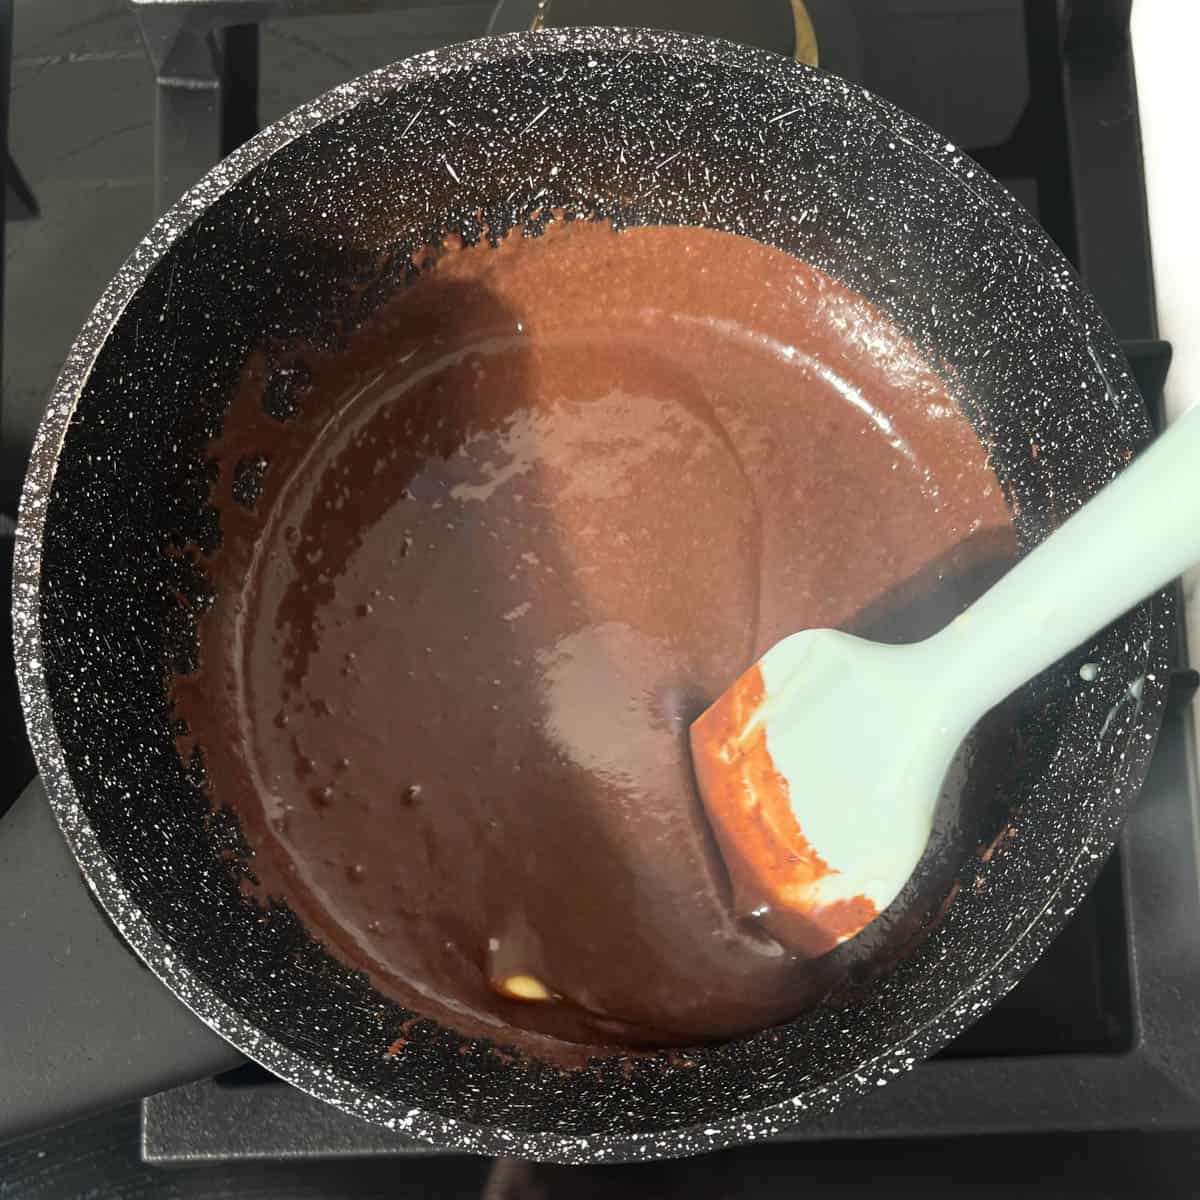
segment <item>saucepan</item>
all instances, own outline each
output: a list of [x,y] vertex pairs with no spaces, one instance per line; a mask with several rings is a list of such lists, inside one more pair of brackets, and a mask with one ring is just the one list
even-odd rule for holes
[[[100,903],[141,958],[186,1005],[237,1048],[298,1087],[349,1112],[450,1149],[564,1161],[651,1158],[692,1153],[783,1132],[879,1086],[940,1048],[1019,980],[1072,912],[1104,862],[1146,770],[1161,717],[1171,616],[1166,596],[1148,599],[1080,651],[1101,669],[1085,687],[1073,659],[1038,678],[1014,701],[1015,767],[979,838],[951,866],[955,882],[894,958],[783,1025],[680,1053],[596,1060],[584,1070],[464,1049],[454,1032],[414,1017],[334,960],[283,906],[265,912],[245,897],[228,865],[239,843],[236,822],[216,817],[178,756],[166,683],[195,633],[188,562],[164,550],[212,537],[207,453],[246,357],[281,341],[336,339],[401,283],[378,265],[456,220],[513,228],[541,209],[580,208],[623,224],[696,224],[743,234],[807,260],[873,300],[938,365],[991,454],[1023,550],[1033,546],[1124,466],[1151,432],[1117,342],[1064,259],[1020,206],[952,143],[865,90],[831,75],[723,42],[665,33],[580,29],[486,39],[420,56],[342,86],[277,122],[211,172],[160,220],[107,289],[73,346],[38,434],[22,502],[15,575],[16,654],[29,729],[54,814]],[[384,1050],[406,1028],[403,1056]]]

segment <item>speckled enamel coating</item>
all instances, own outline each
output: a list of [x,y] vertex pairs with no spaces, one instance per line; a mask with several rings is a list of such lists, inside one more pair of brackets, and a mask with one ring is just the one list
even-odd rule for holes
[[[952,144],[859,87],[772,56],[698,38],[648,32],[565,30],[476,42],[418,57],[340,87],[276,123],[212,171],[161,219],[110,284],[71,350],[38,435],[22,502],[15,581],[16,650],[25,710],[42,774],[60,824],[100,901],[136,951],[197,1015],[246,1053],[301,1088],[359,1116],[457,1150],[574,1162],[679,1156],[773,1135],[881,1085],[940,1047],[1015,984],[1071,913],[1106,857],[1145,772],[1160,718],[1172,615],[1163,596],[1146,603],[1022,693],[1023,781],[1002,846],[962,865],[961,887],[939,927],[884,979],[865,979],[838,1004],[729,1044],[571,1073],[505,1058],[401,1011],[323,953],[284,908],[265,916],[242,897],[227,860],[237,848],[236,823],[211,813],[176,757],[162,684],[170,665],[185,662],[204,577],[166,545],[212,544],[221,534],[206,500],[205,444],[219,426],[230,384],[251,348],[338,330],[318,313],[351,322],[401,280],[407,253],[438,228],[516,225],[546,206],[613,214],[623,221],[693,223],[744,233],[802,256],[872,297],[940,364],[992,453],[1027,547],[1109,479],[1150,432],[1118,345],[1063,259],[1015,202]],[[1100,666],[1093,682],[1079,678],[1083,662]]]

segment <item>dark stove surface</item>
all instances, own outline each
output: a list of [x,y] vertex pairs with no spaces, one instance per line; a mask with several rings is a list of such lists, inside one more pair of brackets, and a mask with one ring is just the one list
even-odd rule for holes
[[[806,1186],[854,1196],[904,1178],[936,1196],[969,1186],[974,1194],[1191,1195],[1200,1148],[1187,1134],[1163,1135],[1151,1147],[1140,1130],[1200,1128],[1200,1028],[1190,1000],[1200,979],[1190,714],[1179,704],[1170,713],[1140,808],[1088,901],[1025,982],[939,1057],[867,1101],[813,1125],[804,1144],[751,1147],[688,1163],[602,1169],[528,1168],[414,1154],[412,1146],[335,1112],[248,1068],[122,1109],[0,1150],[0,1197],[119,1196],[783,1196]],[[391,60],[486,31],[529,27],[536,0],[499,3],[288,0],[42,0],[17,6],[10,146],[40,203],[40,218],[8,227],[3,423],[0,427],[0,511],[11,512],[36,422],[61,359],[99,292],[164,204],[224,148],[331,85]],[[1078,266],[1122,339],[1146,397],[1156,407],[1170,352],[1155,337],[1134,93],[1126,39],[1128,2],[1077,3],[1074,23],[1056,0],[807,0],[823,64],[865,83],[969,149],[1033,211]],[[797,30],[788,0],[729,5],[726,0],[552,0],[548,23],[626,22],[696,28],[791,53]],[[218,69],[223,112],[156,87],[136,19],[154,36],[169,37],[185,10],[217,33],[202,45],[197,70]],[[15,797],[28,768],[18,741],[6,754],[0,814]],[[385,1164],[250,1164],[243,1160],[364,1156],[384,1152]],[[1046,1131],[1060,1132],[1050,1152],[1057,1165],[1029,1167],[1047,1151]],[[147,1164],[208,1163],[197,1172],[173,1173]],[[262,25],[221,32],[224,22],[265,15]],[[869,1155],[847,1148],[846,1138],[872,1139]],[[945,1139],[960,1133],[992,1134],[987,1139]]]
[[0,1196],[32,1200],[214,1200],[514,1200],[797,1200],[801,1197],[876,1200],[883,1194],[932,1200],[1011,1200],[1015,1197],[1045,1196],[1063,1200],[1121,1200],[1136,1196],[1191,1200],[1200,1168],[1200,1139],[1189,1133],[1160,1134],[1126,1133],[886,1140],[855,1148],[836,1142],[745,1147],[689,1160],[622,1166],[588,1167],[539,1166],[504,1160],[440,1157],[241,1163],[172,1169],[144,1165],[138,1154],[138,1109],[130,1105],[53,1136],[40,1137],[0,1153]]
[[1028,1134],[991,1138],[943,1138],[876,1141],[858,1148],[831,1141],[801,1146],[761,1145],[676,1162],[602,1167],[535,1166],[514,1161],[443,1157],[240,1163],[171,1169],[145,1165],[138,1154],[138,1109],[128,1106],[59,1133],[40,1137],[0,1152],[0,1196],[32,1200],[214,1200],[530,1200],[796,1200],[800,1197],[876,1200],[882,1195],[943,1200],[1001,1200],[1042,1195],[1062,1200],[1120,1200],[1135,1196],[1190,1200],[1200,1168],[1200,1141],[1193,1134]]

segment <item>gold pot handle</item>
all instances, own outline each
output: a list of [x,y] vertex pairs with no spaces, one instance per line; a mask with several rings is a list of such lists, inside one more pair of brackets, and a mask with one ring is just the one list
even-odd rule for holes
[[796,61],[814,67],[819,65],[818,45],[814,28],[804,0],[790,0],[794,25],[794,49],[793,56]]
[[[794,29],[794,59],[798,62],[813,66],[819,65],[818,47],[814,28],[805,4],[803,0],[790,0]],[[538,0],[535,12],[530,24],[530,31],[535,32],[543,29],[551,0]]]

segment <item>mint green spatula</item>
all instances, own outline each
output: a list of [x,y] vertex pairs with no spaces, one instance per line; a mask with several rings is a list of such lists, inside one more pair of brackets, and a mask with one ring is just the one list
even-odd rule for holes
[[927,846],[942,779],[966,732],[989,708],[1200,558],[1200,410],[1191,409],[1114,480],[942,631],[924,641],[904,646],[882,645],[830,630],[807,630],[781,640],[729,688],[690,728],[693,757],[702,798],[739,894],[771,928],[802,952],[818,955],[857,933],[896,898]]

